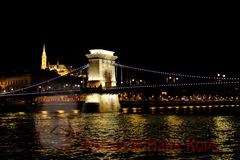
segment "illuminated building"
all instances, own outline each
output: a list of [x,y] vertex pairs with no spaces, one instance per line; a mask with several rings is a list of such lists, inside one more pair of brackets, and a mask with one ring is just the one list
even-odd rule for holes
[[68,74],[69,73],[69,69],[63,64],[59,64],[59,60],[56,65],[50,65],[49,63],[48,67],[50,71],[55,71],[60,75],[62,76]]
[[28,86],[32,83],[32,79],[30,74],[23,74],[25,75],[16,76],[12,76],[0,77],[0,92],[5,92],[14,91],[14,90],[22,88]]
[[[25,74],[17,73],[19,74],[11,75],[13,74],[9,75],[1,76],[0,79],[0,91],[1,93],[13,91],[21,89],[27,87],[31,85],[45,81],[53,77],[54,76],[56,76],[56,74],[49,73],[45,74],[41,73],[23,73]],[[32,88],[32,91],[36,91],[36,88]],[[43,88],[45,87],[43,86],[42,86]]]
[[40,61],[42,61],[41,65],[41,69],[45,70],[48,69],[51,71],[55,71],[60,75],[62,76],[67,74],[69,73],[69,69],[65,66],[67,65],[62,64],[59,64],[59,60],[56,65],[50,65],[50,64],[49,62],[47,66],[47,57],[46,52],[45,45],[43,45],[42,60]]
[[114,52],[101,49],[92,49],[94,50],[90,50],[90,54],[86,54],[87,57],[89,61],[88,76],[88,87],[93,87],[93,88],[102,86],[103,88],[107,88],[116,86],[116,82],[115,67],[114,63],[117,58],[117,56],[114,56]]

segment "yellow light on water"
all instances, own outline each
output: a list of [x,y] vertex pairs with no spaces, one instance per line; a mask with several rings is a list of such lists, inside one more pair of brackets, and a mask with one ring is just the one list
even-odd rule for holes
[[62,114],[66,111],[63,110],[57,110],[58,113]]
[[25,115],[25,112],[18,112],[19,115]]
[[79,110],[72,110],[74,114],[75,112],[75,114],[79,113]]
[[133,108],[133,113],[137,113],[137,108]]
[[123,108],[123,113],[128,113],[128,108]]
[[48,111],[41,111],[42,114],[48,114]]
[[156,107],[150,107],[151,112],[152,114],[155,113],[156,109]]

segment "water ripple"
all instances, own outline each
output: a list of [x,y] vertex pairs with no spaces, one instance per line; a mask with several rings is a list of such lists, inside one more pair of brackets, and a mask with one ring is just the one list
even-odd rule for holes
[[49,114],[45,115],[41,114],[25,113],[27,114],[0,114],[0,128],[1,132],[0,137],[0,154],[3,159],[13,159],[17,153],[19,159],[83,159],[87,158],[92,159],[122,159],[126,158],[139,159],[144,159],[152,157],[156,157],[160,159],[178,159],[179,157],[187,159],[233,159],[240,158],[240,139],[238,135],[240,134],[240,118],[235,116],[222,116],[170,115],[148,114],[132,114],[110,113],[76,114]]

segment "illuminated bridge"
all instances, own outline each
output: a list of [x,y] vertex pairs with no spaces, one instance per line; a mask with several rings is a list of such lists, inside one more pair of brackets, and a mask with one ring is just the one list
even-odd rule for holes
[[[75,95],[79,96],[83,95],[85,103],[98,103],[104,105],[110,102],[119,106],[119,94],[121,93],[120,101],[124,101],[124,94],[128,92],[148,90],[148,95],[153,96],[149,92],[153,91],[161,91],[162,94],[166,90],[176,90],[177,88],[186,87],[199,88],[204,87],[209,88],[213,87],[218,88],[222,86],[227,88],[230,86],[239,87],[240,77],[228,77],[224,75],[211,76],[207,75],[196,75],[184,73],[176,73],[157,71],[125,65],[116,62],[117,56],[114,55],[114,52],[100,49],[94,49],[90,50],[90,54],[85,54],[90,62],[78,68],[65,75],[58,76],[54,78],[38,83],[19,89],[0,94],[0,101],[4,99],[15,98],[45,96],[68,95]],[[51,88],[51,84],[53,84],[65,77],[77,72],[81,72],[87,69],[87,82],[84,86],[81,82],[75,84],[75,87],[69,89],[68,87],[56,90],[56,89],[39,90],[39,88]],[[135,96],[132,101],[142,100],[146,99],[138,95],[133,95]],[[163,95],[161,100],[167,100]],[[101,102],[103,98],[105,98],[105,102]],[[111,98],[106,98],[107,94]],[[135,97],[139,96],[139,98]]]

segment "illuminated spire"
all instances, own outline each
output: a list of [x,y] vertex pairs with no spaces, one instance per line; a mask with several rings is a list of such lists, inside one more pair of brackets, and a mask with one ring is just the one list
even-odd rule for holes
[[46,56],[45,44],[43,44],[43,50],[42,55],[45,56]]
[[45,47],[45,44],[43,44],[42,58],[42,60],[40,61],[42,61],[41,65],[41,69],[46,69],[47,67],[47,59]]

